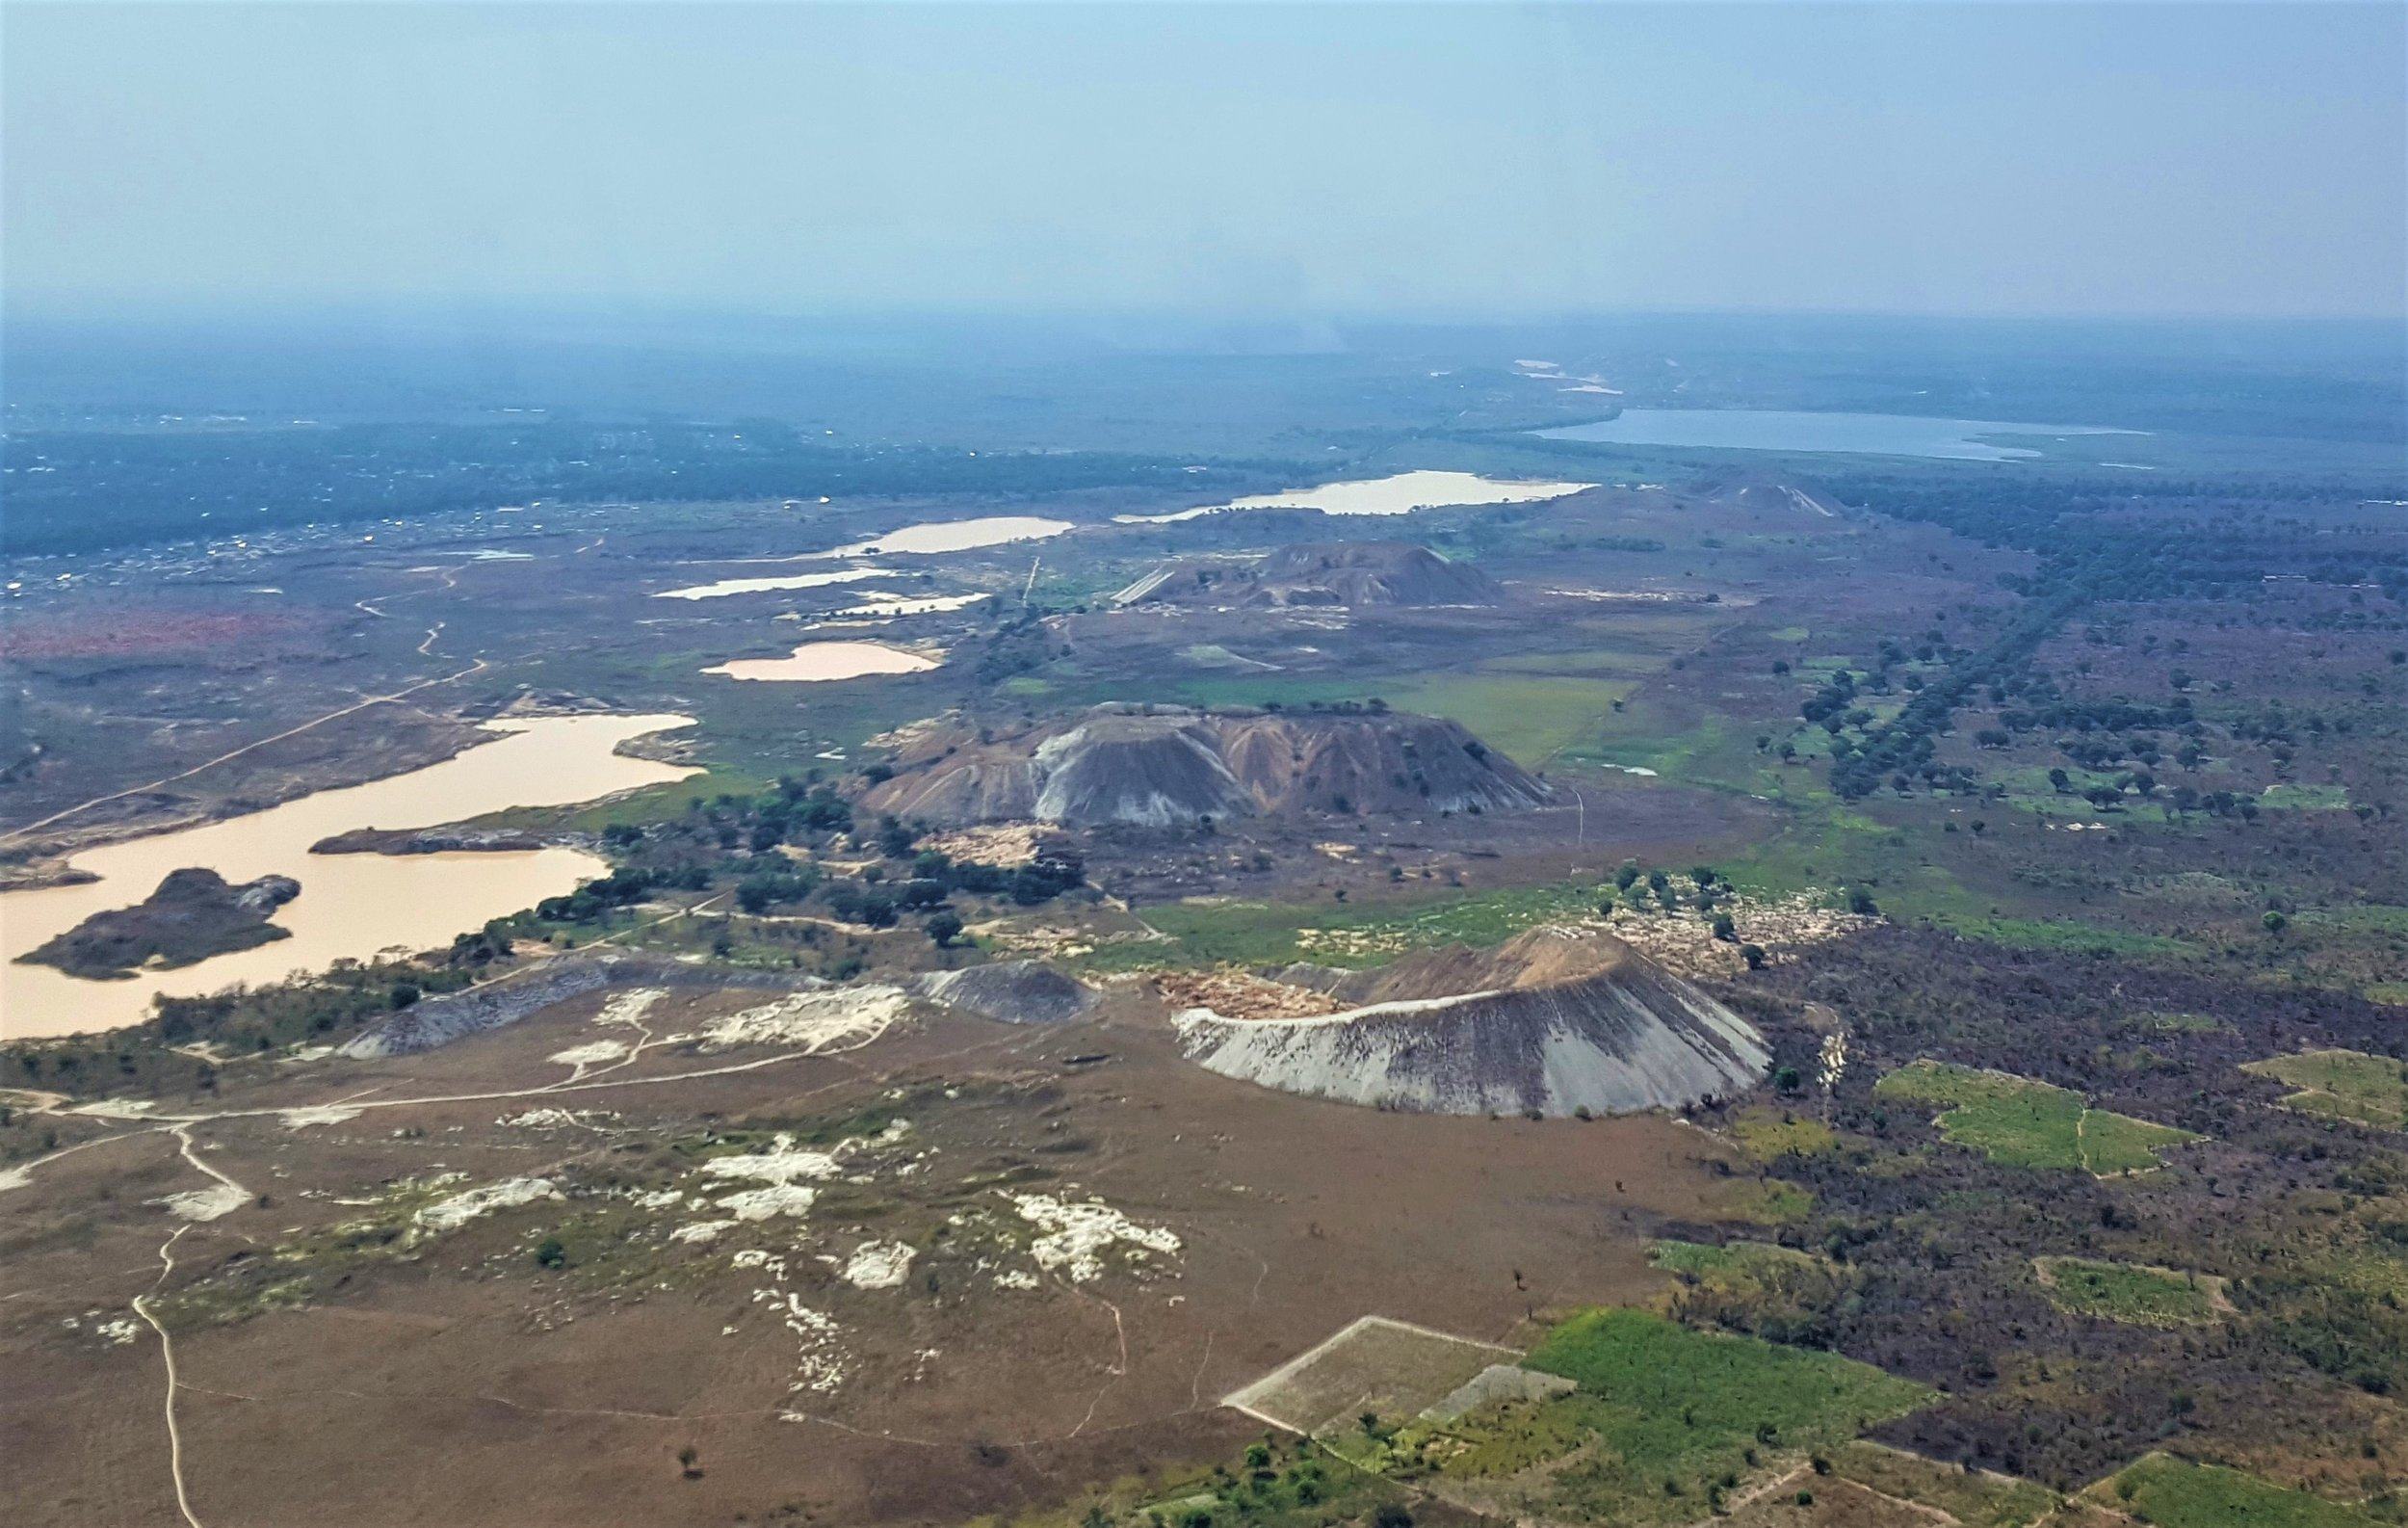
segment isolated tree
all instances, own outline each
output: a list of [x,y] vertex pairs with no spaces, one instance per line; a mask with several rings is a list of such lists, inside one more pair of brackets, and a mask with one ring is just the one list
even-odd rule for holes
[[960,917],[950,909],[935,913],[927,919],[924,926],[929,936],[939,949],[950,948],[953,940],[962,934],[964,926]]

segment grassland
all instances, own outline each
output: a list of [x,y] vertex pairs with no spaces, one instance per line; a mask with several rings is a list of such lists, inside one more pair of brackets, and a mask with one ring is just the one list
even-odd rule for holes
[[[1827,1353],[1784,1348],[1757,1339],[1698,1331],[1643,1312],[1606,1308],[1577,1315],[1552,1330],[1525,1361],[1525,1367],[1571,1379],[1580,1390],[1506,1424],[1529,1432],[1560,1455],[1567,1440],[1596,1438],[1559,1466],[1548,1484],[1550,1515],[1630,1523],[1688,1519],[1719,1503],[1721,1494],[1772,1452],[1830,1446],[1929,1402],[1931,1390]],[[1474,1436],[1470,1459],[1494,1468],[1498,1439]]]
[[1948,1106],[1936,1121],[1945,1139],[2001,1161],[2032,1168],[2080,1170],[2100,1176],[2147,1171],[2159,1167],[2162,1150],[2200,1138],[2189,1132],[2089,1107],[2080,1093],[2025,1078],[1922,1059],[1883,1078],[1874,1091],[1879,1097]]
[[1941,1462],[1860,1439],[1841,1446],[1830,1454],[1833,1474],[1887,1495],[1945,1512],[1968,1528],[2023,1528],[2039,1520],[2058,1504],[2055,1494],[2032,1482]]
[[2349,794],[2343,786],[2330,784],[2287,783],[2268,785],[2258,798],[2262,806],[2271,809],[2323,810],[2346,810],[2350,804]]
[[2306,1113],[2325,1115],[2381,1128],[2397,1129],[2408,1124],[2408,1067],[2393,1059],[2346,1049],[2326,1049],[2272,1058],[2243,1065],[2242,1071],[2276,1079],[2298,1090],[2280,1100],[2284,1106]]
[[1290,707],[1381,698],[1396,709],[1452,719],[1528,768],[1544,769],[1562,757],[1592,757],[1598,729],[1615,700],[1627,698],[1640,681],[1636,677],[1517,672],[1508,658],[1476,672],[1336,678],[1291,676],[1218,676],[1190,679],[1179,685],[1177,698],[1205,706],[1247,706],[1274,702]]
[[2164,1528],[2366,1528],[2379,1520],[2354,1508],[2277,1486],[2231,1469],[2151,1453],[2085,1494],[2142,1522]]
[[1807,1220],[1813,1211],[1814,1196],[1810,1191],[1779,1178],[1765,1178],[1742,1187],[1724,1206],[1724,1217],[1729,1220],[1767,1226],[1797,1225]]
[[2219,1319],[2221,1280],[2169,1270],[2060,1255],[2035,1260],[2040,1280],[2052,1303],[2072,1313],[2121,1322],[2156,1326],[2204,1325]]
[[1838,1149],[1840,1138],[1832,1128],[1819,1120],[1767,1108],[1751,1108],[1739,1111],[1727,1123],[1726,1132],[1751,1163],[1767,1164],[1790,1155],[1814,1157]]
[[1654,1244],[1650,1251],[1650,1263],[1664,1271],[1703,1278],[1750,1278],[1822,1267],[1820,1261],[1809,1253],[1772,1244],[1746,1241],[1716,1245],[1664,1239]]

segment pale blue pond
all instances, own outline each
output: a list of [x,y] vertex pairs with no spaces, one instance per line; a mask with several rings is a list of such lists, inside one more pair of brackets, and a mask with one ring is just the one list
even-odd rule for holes
[[1759,409],[1687,409],[1627,408],[1615,419],[1533,432],[1545,438],[1613,444],[1897,456],[1967,461],[2009,461],[2041,456],[2039,449],[1992,441],[1986,437],[2040,437],[2054,440],[2079,436],[2130,435],[2142,433],[2102,428],[1871,413]]

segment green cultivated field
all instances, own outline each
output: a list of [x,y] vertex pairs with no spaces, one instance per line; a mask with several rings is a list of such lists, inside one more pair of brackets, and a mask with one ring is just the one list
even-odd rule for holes
[[2367,1528],[2379,1520],[2356,1509],[2271,1484],[2234,1470],[2152,1453],[2085,1494],[2139,1521],[2164,1528]]
[[1928,1388],[1832,1354],[1786,1348],[1758,1339],[1703,1332],[1633,1309],[1600,1309],[1578,1315],[1553,1330],[1525,1360],[1525,1367],[1572,1379],[1578,1393],[1541,1406],[1521,1424],[1553,1454],[1593,1433],[1597,1443],[1567,1462],[1548,1484],[1550,1516],[1622,1523],[1686,1520],[1703,1516],[1720,1492],[1773,1452],[1832,1446],[1879,1423],[1919,1409],[1934,1397]]
[[2086,1171],[2100,1176],[2151,1170],[2160,1165],[2159,1152],[2199,1137],[2186,1131],[2089,1107],[2081,1093],[2026,1078],[1923,1059],[1883,1078],[1874,1093],[1885,1098],[1950,1106],[1935,1120],[1947,1141],[1978,1150],[1995,1160],[2029,1167]]
[[2344,1049],[2328,1049],[2268,1059],[2245,1065],[2241,1070],[2278,1080],[2300,1090],[2280,1100],[2285,1106],[2304,1112],[2326,1115],[2390,1130],[2408,1125],[2408,1067],[2395,1060]]
[[2038,1260],[2047,1296],[2061,1309],[2097,1318],[2153,1326],[2170,1326],[2210,1323],[2217,1319],[2216,1280],[2158,1269],[2063,1255]]

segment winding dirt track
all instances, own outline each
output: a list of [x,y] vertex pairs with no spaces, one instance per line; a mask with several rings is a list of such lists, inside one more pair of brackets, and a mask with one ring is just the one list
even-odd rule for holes
[[269,745],[304,733],[328,722],[379,705],[398,701],[424,690],[466,678],[490,667],[486,660],[479,657],[468,667],[452,673],[417,682],[392,693],[367,698],[285,730],[249,743],[174,774],[154,780],[82,802],[31,823],[0,830],[0,842],[15,840],[98,805],[151,792]]

